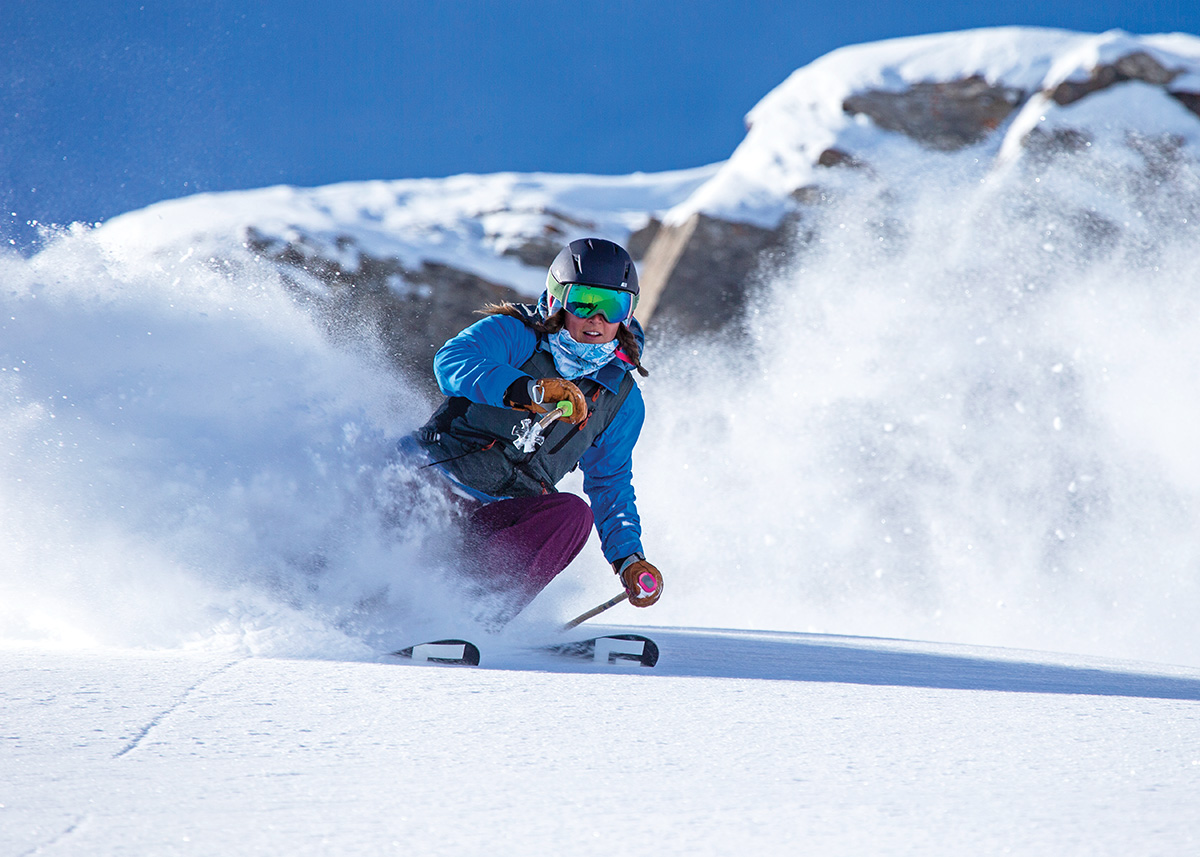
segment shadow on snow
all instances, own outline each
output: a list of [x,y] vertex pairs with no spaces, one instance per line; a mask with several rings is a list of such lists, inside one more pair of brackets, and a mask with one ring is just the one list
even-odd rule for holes
[[[1076,694],[1164,699],[1200,700],[1200,677],[1175,676],[1136,671],[1139,665],[1089,658],[895,640],[791,633],[665,628],[620,629],[596,626],[589,630],[596,634],[643,631],[658,642],[661,652],[659,663],[652,671],[636,665],[613,667],[548,657],[537,658],[537,668],[563,672],[604,670],[652,675],[730,678],[1033,693]],[[530,668],[529,659],[498,652],[496,658],[485,658],[484,667]]]

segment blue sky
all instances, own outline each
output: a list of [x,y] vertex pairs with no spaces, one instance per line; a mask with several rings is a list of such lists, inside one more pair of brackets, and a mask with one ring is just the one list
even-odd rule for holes
[[550,2],[546,0],[376,0],[231,2],[11,0],[0,6],[0,227],[7,235],[29,235],[24,222],[93,221],[187,193],[287,184],[311,186],[346,180],[433,176],[502,170],[610,173],[689,167],[725,159],[742,138],[744,113],[793,70],[839,46],[899,36],[999,25],[1053,26],[1084,31],[1200,32],[1200,4],[1192,0],[1046,0],[993,0],[987,4],[885,0],[876,3],[689,0],[622,2]]

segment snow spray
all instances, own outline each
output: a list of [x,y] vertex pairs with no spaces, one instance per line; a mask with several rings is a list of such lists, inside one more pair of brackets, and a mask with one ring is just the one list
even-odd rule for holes
[[[870,175],[845,178],[825,204],[803,212],[789,263],[763,274],[736,334],[648,342],[647,421],[633,461],[647,555],[663,572],[669,594],[652,609],[614,609],[611,621],[896,636],[1198,663],[1200,465],[1193,430],[1200,413],[1200,240],[1196,228],[1200,182],[1189,164],[1149,159],[1132,166],[1097,156],[984,169],[966,152],[934,182],[926,171],[885,189]],[[369,657],[377,634],[461,633],[462,606],[435,559],[453,514],[420,477],[393,461],[394,441],[425,421],[433,405],[389,369],[368,329],[334,338],[292,298],[276,271],[225,245],[149,253],[103,241],[105,230],[74,229],[52,238],[34,257],[0,256],[0,640],[35,644],[234,647],[258,653]],[[527,611],[558,622],[611,595],[612,573],[594,543]],[[560,487],[579,491],[578,473]]]
[[1049,159],[986,170],[968,153],[941,177],[911,176],[901,194],[869,177],[854,177],[798,222],[792,263],[763,276],[740,338],[685,340],[647,354],[650,415],[634,461],[650,556],[662,566],[672,594],[657,607],[653,622],[907,637],[1200,663],[1200,451],[1196,439],[1200,416],[1200,178],[1191,164],[1151,157],[1132,165],[1125,159]]
[[289,297],[275,272],[244,255],[237,266],[194,251],[170,258],[148,257],[107,245],[91,230],[78,227],[47,239],[47,247],[32,258],[0,257],[0,444],[0,641],[73,646],[217,647],[272,654],[370,654],[364,641],[372,631],[418,626],[429,615],[454,615],[430,563],[431,547],[450,521],[443,497],[391,455],[396,438],[426,418],[430,405],[387,370],[368,330],[332,345],[318,324]]

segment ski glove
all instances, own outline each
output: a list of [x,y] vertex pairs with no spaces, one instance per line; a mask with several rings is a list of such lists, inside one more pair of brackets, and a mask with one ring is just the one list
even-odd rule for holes
[[505,395],[506,402],[517,408],[531,411],[537,414],[545,414],[556,408],[560,402],[570,402],[571,413],[560,418],[567,422],[576,425],[586,420],[588,412],[586,399],[578,386],[571,382],[560,378],[547,378],[536,381],[522,377],[508,388]]
[[663,586],[662,576],[656,567],[648,562],[642,554],[635,553],[613,564],[614,569],[619,576],[628,594],[630,603],[637,607],[647,607],[657,602],[661,594]]

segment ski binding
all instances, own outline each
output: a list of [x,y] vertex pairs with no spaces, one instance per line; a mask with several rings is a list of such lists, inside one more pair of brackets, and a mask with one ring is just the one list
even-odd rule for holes
[[480,652],[477,646],[467,641],[459,639],[448,639],[414,645],[391,653],[395,656],[410,659],[416,663],[429,663],[477,666],[480,662]]

